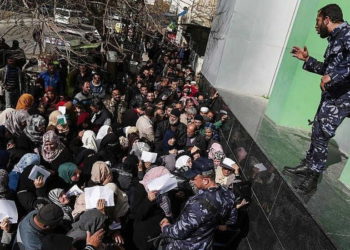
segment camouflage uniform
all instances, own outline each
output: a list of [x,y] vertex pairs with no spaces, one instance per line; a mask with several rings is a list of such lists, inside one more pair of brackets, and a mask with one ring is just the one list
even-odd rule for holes
[[350,27],[348,23],[344,22],[332,31],[328,39],[329,44],[324,55],[324,62],[319,62],[315,59],[311,57],[304,63],[303,68],[308,71],[322,75],[329,75],[332,81],[326,84],[326,90],[322,94],[321,101],[314,119],[311,138],[311,143],[306,159],[311,169],[317,172],[322,172],[325,168],[328,152],[328,141],[335,135],[335,131],[345,118],[350,115]]
[[163,237],[168,237],[167,242],[166,249],[212,249],[214,230],[220,224],[232,225],[236,223],[237,217],[237,211],[234,204],[235,198],[233,193],[225,188],[218,186],[218,187],[202,190],[188,200],[177,222],[172,225],[165,226],[162,231]]

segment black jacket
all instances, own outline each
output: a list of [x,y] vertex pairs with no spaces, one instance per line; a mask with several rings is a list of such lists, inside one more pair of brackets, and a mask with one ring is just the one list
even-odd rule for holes
[[[169,120],[167,120],[160,122],[157,126],[157,128],[155,134],[155,151],[158,153],[162,152],[162,142],[166,131],[170,129],[170,125]],[[180,122],[176,125],[175,135],[177,146],[181,148],[185,146],[186,144],[187,134],[186,129],[186,125]]]

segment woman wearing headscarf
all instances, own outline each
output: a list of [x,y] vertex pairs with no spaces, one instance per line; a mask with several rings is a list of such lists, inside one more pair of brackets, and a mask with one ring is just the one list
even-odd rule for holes
[[111,170],[105,162],[101,161],[98,161],[93,164],[91,172],[91,177],[88,183],[88,185],[89,187],[97,185],[105,185],[113,181],[113,176]]
[[[21,174],[19,180],[17,192],[17,196],[19,203],[26,213],[27,213],[35,209],[39,209],[46,204],[50,203],[47,197],[47,188],[50,182],[50,178],[46,179],[45,183],[40,177],[33,181],[33,180],[29,179],[29,174],[30,176],[31,171],[35,165],[27,166]],[[43,168],[43,166],[38,166]]]
[[25,110],[29,110],[32,106],[34,103],[34,98],[31,94],[25,93],[21,95],[17,102],[16,109],[17,110],[23,109]]
[[5,123],[5,122],[10,115],[11,113],[15,111],[15,109],[11,108],[7,108],[1,112],[0,115],[0,125],[4,125]]
[[71,162],[67,162],[62,164],[61,164],[58,169],[58,176],[63,180],[64,184],[65,185],[61,187],[65,189],[66,190],[67,190],[74,185],[74,183],[78,182],[80,178],[81,170],[78,169],[77,165]]
[[55,110],[51,112],[49,116],[48,129],[51,126],[56,127],[57,125],[58,120],[58,116],[62,115],[61,111],[57,110]]
[[49,192],[48,197],[50,200],[52,202],[61,208],[64,214],[63,220],[68,222],[69,223],[73,222],[72,209],[69,205],[70,201],[69,197],[66,194],[64,190],[60,188],[55,188],[57,189],[53,189]]
[[112,133],[112,127],[108,125],[103,125],[99,130],[97,134],[96,139],[97,146],[99,149],[101,141],[105,138],[105,136],[111,133]]
[[98,153],[101,159],[101,160],[110,162],[112,166],[116,165],[120,160],[122,157],[122,150],[120,145],[119,138],[116,134],[112,133],[111,133],[104,137],[100,144],[99,151]]
[[43,134],[45,133],[45,127],[46,123],[45,119],[41,115],[35,114],[28,117],[25,129],[21,133],[16,139],[16,145],[19,149],[20,145],[22,145],[23,149],[28,151],[29,152],[33,151],[33,149],[41,147]]
[[84,148],[93,150],[95,153],[96,151],[97,153],[98,149],[96,141],[96,137],[95,133],[91,130],[86,130],[88,131],[84,131],[84,133],[82,137],[82,141],[83,145]]
[[12,135],[17,136],[20,134],[26,125],[27,120],[29,117],[29,115],[27,111],[25,110],[14,110],[13,112],[9,113],[4,124],[4,125],[6,128]]
[[121,189],[129,195],[128,192],[130,187],[133,183],[138,182],[138,176],[137,178],[138,173],[138,169],[137,167],[139,162],[138,158],[134,155],[127,155],[129,156],[125,157],[122,163],[117,165],[116,168],[112,168],[113,174],[115,171],[115,178],[118,185]]
[[132,239],[138,249],[153,249],[153,245],[152,242],[148,242],[148,239],[156,237],[161,233],[159,226],[160,221],[166,216],[162,208],[158,204],[156,200],[156,196],[154,192],[147,192],[145,188],[150,181],[153,177],[155,178],[161,176],[161,174],[169,173],[169,171],[163,167],[155,167],[148,171],[148,172],[145,176],[142,185],[141,183],[137,183],[131,187],[130,192],[129,200],[130,206],[130,218],[133,219],[133,235]]
[[[67,115],[63,115],[61,111],[56,110],[52,112],[51,111],[49,118],[49,122],[47,128],[47,130],[54,130],[59,137],[62,143],[64,143],[67,147],[72,137],[72,131],[70,127],[68,122]],[[63,119],[60,117],[64,117]]]
[[69,151],[60,140],[59,138],[54,131],[50,130],[44,134],[43,139],[43,144],[41,149],[41,153],[43,160],[43,165],[52,170],[57,171],[59,166],[63,163],[68,162],[72,162],[73,158],[70,152]]

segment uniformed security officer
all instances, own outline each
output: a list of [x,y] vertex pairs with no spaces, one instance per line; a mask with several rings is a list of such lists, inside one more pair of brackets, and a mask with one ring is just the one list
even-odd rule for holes
[[303,68],[308,71],[322,75],[320,86],[322,91],[322,95],[320,104],[314,119],[311,138],[311,144],[305,159],[302,163],[295,168],[285,167],[284,173],[302,176],[304,177],[303,182],[296,188],[304,194],[316,189],[319,175],[324,171],[328,152],[328,141],[335,135],[335,131],[345,118],[350,115],[350,27],[348,23],[344,22],[341,8],[335,4],[329,4],[319,10],[316,21],[316,30],[321,38],[327,38],[329,43],[324,56],[324,62],[320,62],[309,55],[306,47],[302,48],[294,47],[292,51],[293,56],[305,62]]
[[163,219],[160,223],[162,230],[162,235],[167,241],[165,249],[212,249],[214,231],[220,224],[220,228],[226,228],[236,223],[237,217],[237,213],[234,194],[228,190],[215,183],[215,174],[213,162],[205,158],[199,158],[194,161],[191,169],[185,173],[186,177],[191,180],[199,192],[190,198],[185,205],[183,210],[178,219],[174,224],[170,224],[167,219]]

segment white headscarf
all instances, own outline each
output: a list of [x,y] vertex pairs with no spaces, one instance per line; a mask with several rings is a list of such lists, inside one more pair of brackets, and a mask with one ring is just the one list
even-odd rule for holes
[[99,149],[100,144],[103,139],[109,132],[109,130],[112,130],[111,126],[107,125],[103,125],[99,130],[96,137],[96,142]]
[[84,131],[84,133],[82,139],[83,146],[84,148],[94,150],[96,153],[98,150],[98,148],[96,142],[96,137],[95,133],[91,130],[86,130],[88,131]]

